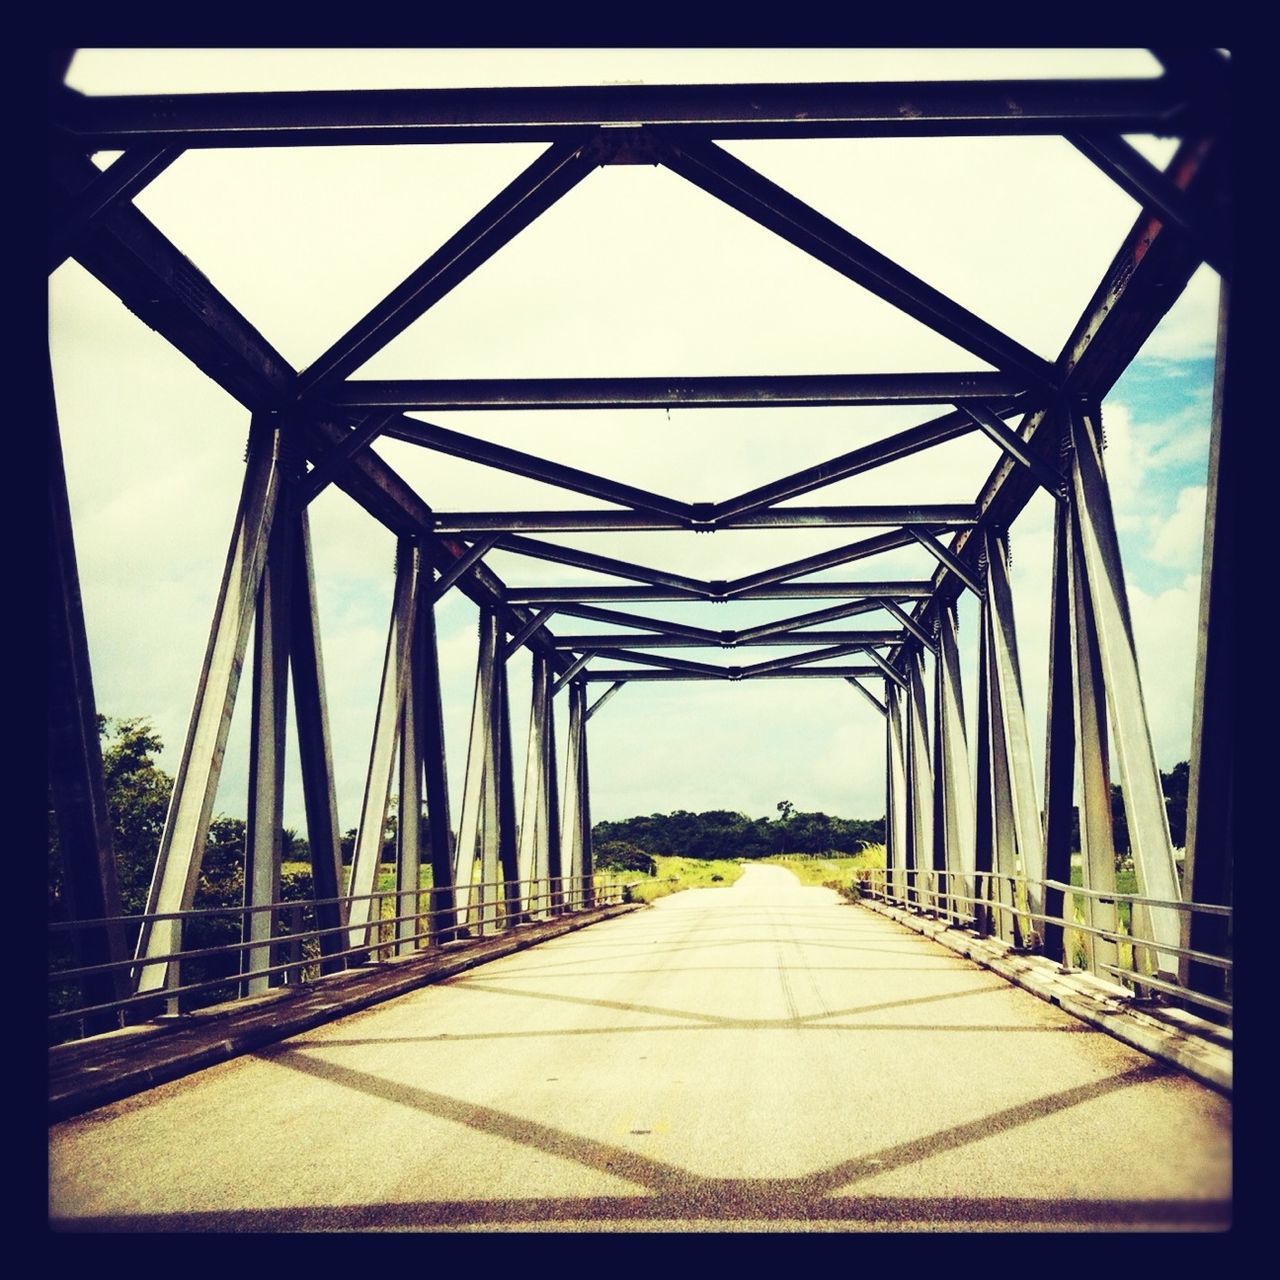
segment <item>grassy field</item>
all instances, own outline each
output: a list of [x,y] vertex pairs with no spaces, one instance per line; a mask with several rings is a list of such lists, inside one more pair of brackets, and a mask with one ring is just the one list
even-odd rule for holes
[[619,882],[631,885],[631,901],[649,903],[660,897],[687,889],[728,887],[742,875],[743,865],[735,860],[707,860],[674,856],[654,855],[658,873],[651,877],[635,872],[616,872]]
[[885,866],[885,849],[882,844],[868,847],[858,854],[827,857],[789,854],[773,855],[760,861],[786,867],[806,885],[819,885],[832,888],[850,900],[857,900],[856,883],[862,870]]

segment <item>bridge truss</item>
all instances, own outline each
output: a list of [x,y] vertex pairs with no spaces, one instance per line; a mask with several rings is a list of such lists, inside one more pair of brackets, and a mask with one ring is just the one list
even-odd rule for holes
[[[1078,800],[1090,966],[1114,977],[1118,953],[1110,777],[1118,763],[1146,927],[1130,973],[1144,990],[1199,997],[1199,1007],[1226,1009],[1232,831],[1229,655],[1233,546],[1219,511],[1230,468],[1227,289],[1230,269],[1227,64],[1215,54],[1157,51],[1165,73],[1153,79],[598,87],[86,97],[65,87],[57,66],[50,87],[50,271],[72,257],[252,415],[244,482],[186,740],[135,955],[127,955],[119,913],[90,670],[50,373],[51,781],[88,1005],[99,1008],[172,988],[183,913],[191,910],[242,664],[251,661],[252,720],[243,953],[247,991],[273,984],[271,908],[279,896],[287,677],[291,673],[321,947],[332,970],[371,943],[375,879],[389,803],[399,791],[398,887],[415,894],[422,851],[429,846],[434,881],[431,940],[451,936],[493,884],[510,920],[536,913],[522,885],[592,882],[587,724],[621,687],[646,681],[824,679],[850,684],[885,721],[887,895],[1066,960],[1073,804]],[[386,381],[351,375],[599,166],[661,165],[989,364],[992,372]],[[187,149],[465,143],[541,143],[540,156],[306,369],[295,369],[131,201]],[[741,139],[966,137],[982,135],[1064,136],[1143,208],[1055,361],[1044,360],[723,149]],[[1196,683],[1185,870],[1179,881],[1146,714],[1102,449],[1101,401],[1204,261],[1223,276]],[[449,411],[920,404],[921,423],[722,501],[685,502],[430,423],[422,415]],[[394,598],[350,883],[343,879],[307,505],[331,485],[340,488],[398,539]],[[866,528],[890,530],[733,580],[709,580],[565,547],[542,535],[593,531]],[[1008,527],[1040,488],[1056,501],[1046,765],[1041,804],[1033,771],[1007,560]],[[540,481],[609,505],[592,511],[436,511],[369,447],[384,437]],[[973,432],[990,438],[995,465],[972,502],[928,505],[784,505],[790,501]],[[452,830],[434,606],[452,589],[479,606],[479,659],[458,830]],[[642,603],[787,600],[802,610],[777,622],[716,630],[645,616]],[[515,586],[484,563],[495,550],[609,576],[618,586]],[[518,816],[507,660],[523,646],[532,653],[531,726]],[[807,578],[918,543],[937,563],[927,580]],[[979,675],[969,724],[961,691],[956,602],[967,591],[980,601]],[[1161,171],[1122,138],[1139,132],[1178,137],[1177,154]],[[553,705],[562,691],[570,706],[561,791]],[[685,648],[745,650],[736,666],[672,655]],[[751,647],[792,646],[796,654],[752,663]],[[90,158],[103,149],[123,153],[103,171]],[[878,611],[891,621],[871,630],[855,620]],[[581,635],[580,619],[618,630]]]

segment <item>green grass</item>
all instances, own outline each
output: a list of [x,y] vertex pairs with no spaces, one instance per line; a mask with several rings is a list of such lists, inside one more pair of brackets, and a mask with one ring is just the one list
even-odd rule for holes
[[873,845],[854,855],[837,855],[829,857],[787,854],[773,855],[760,861],[785,867],[799,878],[803,885],[819,885],[833,889],[850,900],[856,900],[858,896],[856,885],[864,870],[885,866],[885,850],[883,845]]
[[631,901],[647,903],[664,896],[687,889],[728,887],[740,877],[744,869],[742,864],[733,860],[711,860],[662,855],[655,855],[656,876],[647,877],[634,872],[615,873],[619,882],[630,885]]

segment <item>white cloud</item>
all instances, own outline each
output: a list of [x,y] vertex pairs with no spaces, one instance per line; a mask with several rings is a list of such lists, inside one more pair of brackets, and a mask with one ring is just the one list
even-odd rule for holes
[[1206,486],[1198,485],[1182,489],[1178,496],[1177,505],[1172,515],[1158,526],[1152,540],[1150,558],[1163,565],[1176,568],[1188,568],[1199,561],[1203,544]]

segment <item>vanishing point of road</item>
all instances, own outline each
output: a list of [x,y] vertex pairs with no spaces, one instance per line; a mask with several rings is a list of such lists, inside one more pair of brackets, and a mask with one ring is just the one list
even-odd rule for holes
[[693,890],[485,965],[320,1028],[50,1128],[50,1216],[55,1229],[171,1231],[416,1230],[1214,1230],[1230,1225],[1230,1101],[911,931],[773,866],[751,866],[731,889]]

